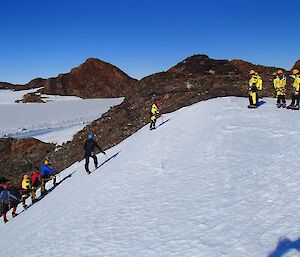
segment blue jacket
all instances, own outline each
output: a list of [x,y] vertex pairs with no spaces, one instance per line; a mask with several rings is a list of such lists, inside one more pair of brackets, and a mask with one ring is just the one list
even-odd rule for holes
[[53,175],[54,175],[55,171],[48,166],[44,164],[42,166],[41,173],[42,177],[47,177]]
[[15,195],[11,194],[11,193],[8,189],[4,189],[0,194],[0,202],[4,203],[5,204],[9,203],[11,199],[15,199],[16,201],[20,201]]

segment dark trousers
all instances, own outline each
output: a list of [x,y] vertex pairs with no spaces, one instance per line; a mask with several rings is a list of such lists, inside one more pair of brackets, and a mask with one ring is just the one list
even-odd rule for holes
[[85,169],[88,173],[89,169],[89,158],[91,157],[93,158],[95,167],[98,166],[98,161],[96,156],[91,154],[87,155],[86,153],[85,158]]
[[298,107],[299,105],[299,100],[300,102],[299,94],[297,95],[293,94],[292,97],[292,101],[291,105],[295,105],[295,102]]
[[285,105],[286,102],[285,95],[278,95],[277,98],[277,103],[280,104],[282,100],[282,104],[283,102]]

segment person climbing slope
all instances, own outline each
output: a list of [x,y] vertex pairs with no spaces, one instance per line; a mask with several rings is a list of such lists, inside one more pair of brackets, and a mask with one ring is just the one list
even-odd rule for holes
[[31,190],[32,190],[31,194],[32,198],[32,202],[35,203],[36,201],[36,193],[37,189],[41,186],[41,177],[39,172],[38,171],[34,171],[32,174],[31,179]]
[[283,108],[286,108],[286,98],[285,100],[286,92],[286,76],[284,75],[282,70],[279,70],[278,69],[276,78],[273,80],[273,84],[276,91],[277,102],[277,106],[279,109],[282,105]]
[[292,76],[294,80],[293,85],[292,101],[290,105],[286,108],[288,109],[297,110],[299,110],[299,106],[300,94],[299,96],[300,82],[299,71],[298,69],[294,69],[292,72],[293,76]]
[[[20,202],[20,198],[19,200],[15,195],[10,192],[9,185],[8,183],[7,183],[3,185],[3,189],[0,194],[1,213],[2,214],[4,223],[5,223],[8,221],[7,217],[7,213],[10,209],[12,200],[17,201],[15,202]],[[12,212],[12,216],[15,217],[16,215],[16,210],[17,206],[15,205],[14,204]]]
[[23,208],[27,208],[28,206],[26,204],[26,199],[30,196],[31,190],[31,185],[28,174],[23,176],[22,185],[21,193],[22,197],[21,196],[22,200],[22,204]]
[[159,114],[159,109],[161,105],[160,102],[157,102],[152,104],[150,114],[151,114],[150,121],[151,119],[150,126],[150,130],[156,129],[157,114]]
[[94,162],[95,169],[99,168],[98,167],[98,162],[97,157],[95,154],[95,148],[96,148],[105,155],[107,155],[106,154],[97,143],[97,142],[94,141],[94,135],[91,133],[89,133],[83,147],[84,149],[85,167],[87,174],[88,174],[92,173],[89,170],[89,159],[90,157],[93,158]]
[[42,183],[41,188],[41,196],[45,196],[46,192],[46,183],[51,180],[53,180],[53,187],[57,186],[56,185],[56,177],[55,175],[57,172],[49,167],[50,164],[48,160],[46,159],[43,164],[41,170]]

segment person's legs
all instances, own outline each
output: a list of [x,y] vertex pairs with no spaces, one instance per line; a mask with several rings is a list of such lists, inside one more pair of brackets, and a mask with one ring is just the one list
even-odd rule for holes
[[55,188],[56,184],[56,176],[53,176],[53,185]]
[[85,157],[85,168],[86,172],[89,172],[89,157],[87,154]]
[[12,212],[12,217],[13,217],[17,216],[16,212],[17,206],[14,206]]
[[8,220],[7,219],[7,214],[5,212],[3,215],[3,220],[5,224]]
[[93,155],[90,157],[92,157],[94,161],[94,165],[96,169],[98,166],[98,161],[97,156]]

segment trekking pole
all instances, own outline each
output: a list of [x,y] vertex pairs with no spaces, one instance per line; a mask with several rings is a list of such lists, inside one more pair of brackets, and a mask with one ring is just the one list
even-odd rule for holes
[[162,125],[164,122],[164,115],[162,114],[161,116],[162,120]]

